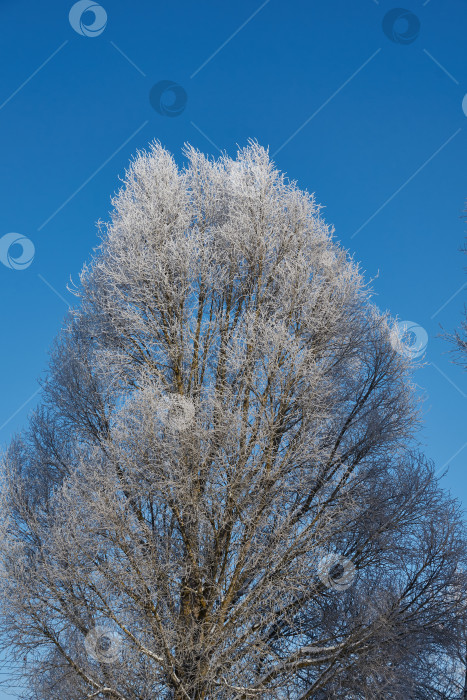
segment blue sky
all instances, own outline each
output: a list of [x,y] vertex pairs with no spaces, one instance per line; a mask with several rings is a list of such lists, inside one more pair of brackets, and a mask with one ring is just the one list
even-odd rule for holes
[[[324,204],[324,217],[335,226],[337,239],[354,255],[373,282],[377,304],[399,318],[419,324],[429,334],[424,367],[414,373],[423,403],[424,425],[419,438],[440,471],[450,468],[443,483],[466,504],[467,464],[466,422],[467,384],[463,371],[451,363],[446,342],[438,337],[441,325],[450,330],[460,323],[466,288],[465,259],[458,251],[467,228],[461,217],[467,192],[465,161],[467,142],[467,84],[467,0],[404,0],[403,10],[385,0],[238,0],[234,3],[138,0],[105,0],[84,12],[81,3],[69,19],[72,2],[57,0],[40,3],[0,0],[1,65],[0,98],[0,329],[0,442],[3,446],[23,425],[39,397],[37,380],[47,364],[47,351],[73,298],[66,290],[97,242],[96,221],[108,217],[109,201],[132,154],[156,137],[180,159],[185,141],[215,156],[220,148],[232,154],[251,137],[270,148],[277,165]],[[24,249],[6,235],[12,232],[23,238]]]

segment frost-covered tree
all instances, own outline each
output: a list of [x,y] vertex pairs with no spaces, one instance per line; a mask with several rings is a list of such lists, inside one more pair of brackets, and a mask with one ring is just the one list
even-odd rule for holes
[[[463,320],[462,320],[459,328],[455,329],[453,333],[444,333],[444,338],[448,340],[451,344],[451,349],[454,358],[454,362],[467,369],[467,307],[464,306]],[[464,688],[462,696],[462,700],[467,700],[467,619],[466,625],[461,636],[461,641],[458,658],[458,663],[463,671],[464,681]],[[467,242],[461,250],[462,254],[467,254]]]
[[392,698],[401,700],[458,697],[456,657],[465,607],[465,546],[458,506],[440,490],[431,466],[414,448],[417,405],[410,377],[411,368],[387,317],[375,308],[357,266],[334,240],[313,198],[277,172],[263,149],[253,142],[233,159],[210,160],[188,147],[186,168],[179,169],[168,152],[156,143],[132,162],[92,261],[84,268],[77,291],[80,301],[53,348],[42,407],[33,415],[29,429],[13,441],[4,459],[1,547],[1,637],[29,685],[24,697],[36,700],[273,699],[279,700]]

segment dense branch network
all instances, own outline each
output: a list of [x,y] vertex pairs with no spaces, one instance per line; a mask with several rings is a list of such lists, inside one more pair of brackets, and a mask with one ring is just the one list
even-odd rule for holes
[[12,656],[30,682],[24,697],[36,700],[81,700],[93,698],[190,700],[343,698],[460,698],[459,649],[465,611],[464,539],[457,505],[439,489],[431,466],[412,446],[417,413],[408,360],[397,350],[390,319],[375,308],[357,266],[334,240],[314,200],[276,170],[265,151],[253,142],[233,159],[225,156],[214,162],[188,147],[183,170],[158,143],[132,161],[94,258],[83,270],[77,293],[81,300],[54,346],[41,408],[33,416],[29,430],[13,442],[4,460],[2,547],[2,626]]

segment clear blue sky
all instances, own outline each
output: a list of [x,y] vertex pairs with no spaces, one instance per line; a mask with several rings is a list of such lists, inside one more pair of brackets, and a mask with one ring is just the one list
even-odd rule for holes
[[[47,352],[72,298],[65,289],[97,242],[95,221],[107,218],[110,198],[131,155],[156,137],[180,159],[184,141],[216,156],[219,148],[232,154],[251,137],[270,147],[277,165],[325,205],[324,217],[336,227],[336,236],[374,280],[377,304],[402,319],[419,323],[428,332],[427,364],[414,375],[424,398],[424,425],[420,438],[439,469],[450,468],[444,485],[467,503],[466,374],[451,363],[446,343],[437,336],[441,324],[448,330],[459,324],[466,293],[465,259],[459,252],[466,227],[461,217],[467,192],[466,170],[467,118],[461,105],[467,92],[467,1],[402,0],[406,12],[389,14],[395,5],[384,0],[238,0],[234,3],[178,1],[169,2],[108,0],[79,16],[81,5],[69,21],[71,1],[49,0],[45,3],[0,0],[0,18],[2,79],[0,83],[0,244],[1,346],[0,443],[5,444],[24,424],[37,399],[37,379],[46,366]],[[8,266],[6,234],[13,232],[32,240],[35,258],[18,270]],[[167,80],[179,86],[172,111],[169,91],[158,98],[156,84]],[[10,266],[21,252],[21,245],[11,243]]]

